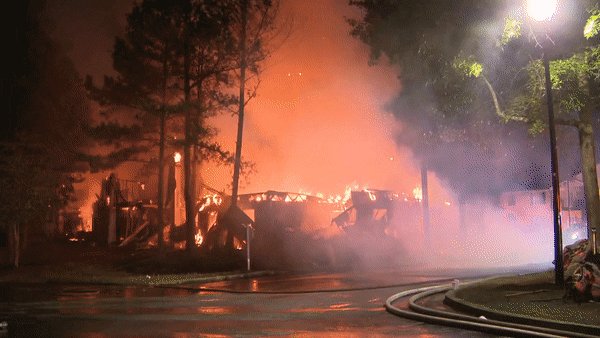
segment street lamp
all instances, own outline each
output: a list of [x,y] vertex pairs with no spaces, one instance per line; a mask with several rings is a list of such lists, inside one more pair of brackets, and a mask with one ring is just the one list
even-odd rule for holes
[[[550,139],[551,164],[552,184],[554,231],[554,239],[555,285],[564,286],[564,272],[562,250],[562,237],[560,207],[560,191],[558,171],[558,163],[556,141],[556,134],[554,116],[552,90],[548,51],[547,49],[543,51],[543,62],[545,77],[545,87],[547,102],[548,119]],[[557,0],[527,0],[527,10],[530,17],[543,24],[548,23],[552,18],[556,10],[558,2]]]
[[552,17],[556,11],[556,9],[558,4],[558,0],[527,0],[527,11],[530,17],[531,17],[536,21],[540,22],[545,21],[549,21]]

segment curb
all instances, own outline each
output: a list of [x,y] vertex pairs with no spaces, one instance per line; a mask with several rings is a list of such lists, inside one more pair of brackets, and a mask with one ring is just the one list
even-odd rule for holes
[[[419,300],[429,297],[435,294],[444,293],[451,289],[453,285],[448,284],[418,289],[408,290],[394,295],[387,299],[385,306],[387,311],[395,315],[428,323],[488,333],[501,336],[532,337],[574,337],[591,338],[596,336],[552,329],[544,327],[513,323],[475,317],[459,313],[455,313],[422,306],[417,304]],[[409,305],[409,311],[394,307],[392,303],[400,298],[411,296],[408,301]]]
[[[255,277],[272,276],[277,273],[273,271],[255,271],[253,272],[239,273],[227,274],[212,276],[191,276],[187,278],[179,276],[178,280],[169,281],[163,282],[155,282],[150,281],[148,285],[155,286],[164,286],[185,284],[192,283],[205,283],[210,282],[225,281],[229,280],[251,278]],[[166,275],[157,275],[162,278],[165,278]],[[177,277],[173,278],[177,280]]]
[[153,286],[163,286],[165,287],[193,283],[204,283],[257,277],[277,275],[275,271],[253,271],[251,272],[236,272],[217,274],[167,274],[145,275],[122,276],[111,278],[59,278],[50,278],[42,283],[88,284],[105,285],[130,285]]
[[546,319],[502,311],[495,310],[485,306],[467,301],[457,296],[456,291],[469,288],[475,288],[485,280],[471,282],[467,285],[461,286],[454,290],[447,291],[445,295],[444,303],[456,309],[479,316],[484,316],[491,319],[522,324],[539,326],[558,330],[575,332],[600,336],[600,326],[596,326],[569,322]]

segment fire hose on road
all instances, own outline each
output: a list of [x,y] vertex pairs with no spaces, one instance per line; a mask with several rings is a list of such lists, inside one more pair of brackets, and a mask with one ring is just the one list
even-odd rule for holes
[[[432,286],[409,290],[398,293],[390,297],[386,300],[385,307],[387,311],[395,315],[414,320],[434,324],[454,327],[494,334],[515,336],[540,337],[596,337],[592,335],[542,327],[507,322],[476,317],[428,308],[417,304],[419,300],[439,293],[446,292],[454,288],[456,284],[444,284],[442,285]],[[408,309],[400,309],[392,304],[401,299],[411,296],[408,301],[409,304]],[[471,283],[479,282],[481,281],[468,282]]]

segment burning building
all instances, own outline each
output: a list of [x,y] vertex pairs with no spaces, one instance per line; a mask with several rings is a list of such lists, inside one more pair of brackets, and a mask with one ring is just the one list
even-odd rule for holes
[[[411,219],[420,222],[421,207],[419,202],[388,191],[380,190],[351,191],[349,200],[320,197],[299,193],[272,191],[241,195],[235,208],[231,208],[228,196],[218,200],[223,203],[205,203],[200,209],[198,217],[201,231],[207,231],[202,246],[208,250],[228,248],[242,250],[251,242],[253,260],[255,264],[264,268],[291,267],[308,268],[330,266],[340,259],[336,256],[348,254],[345,252],[335,252],[340,240],[366,234],[374,238],[390,237],[387,230],[395,217],[402,217],[408,227]],[[210,198],[213,202],[215,197]]]
[[[403,226],[414,226],[413,222],[421,222],[421,207],[418,200],[383,190],[348,191],[346,198],[338,197],[328,198],[301,193],[270,191],[239,195],[236,205],[232,205],[230,196],[204,186],[204,194],[196,202],[195,233],[195,244],[202,252],[239,252],[250,247],[254,266],[264,268],[332,266],[338,260],[337,256],[349,254],[336,252],[339,242],[357,235],[372,238],[392,238],[396,231],[389,232],[392,221],[401,218]],[[107,245],[127,245],[135,242],[156,245],[157,205],[138,199],[122,187],[123,181],[110,174],[103,182],[100,194],[94,205],[93,232],[96,242]],[[166,199],[164,236],[166,243],[176,249],[183,249],[186,243],[184,214],[181,210],[181,198],[177,197],[178,189],[171,189],[169,193],[174,195]]]

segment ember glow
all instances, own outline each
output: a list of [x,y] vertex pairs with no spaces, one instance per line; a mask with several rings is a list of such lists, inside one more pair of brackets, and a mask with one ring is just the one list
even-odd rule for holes
[[175,152],[173,156],[175,164],[176,163],[180,163],[182,158],[182,156],[179,152]]
[[202,198],[203,202],[204,203],[200,206],[198,211],[200,212],[204,210],[208,207],[212,205],[216,206],[220,206],[223,202],[223,199],[221,195],[215,194],[214,194],[203,195],[205,196]]
[[195,242],[196,246],[201,246],[203,242],[203,238],[204,239],[200,231],[198,231],[195,236]]

